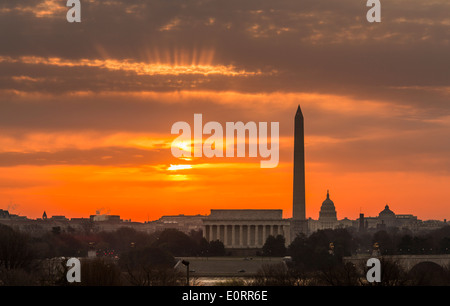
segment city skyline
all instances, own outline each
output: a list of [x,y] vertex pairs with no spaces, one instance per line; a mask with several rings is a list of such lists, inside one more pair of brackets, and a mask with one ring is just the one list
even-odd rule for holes
[[[120,221],[143,223],[157,221],[166,217],[197,217],[195,216],[207,217],[209,214],[193,214],[187,215],[182,213],[173,215],[161,215],[155,219],[139,220],[140,221],[129,219],[119,219],[121,216],[110,212],[109,210],[101,209],[95,211],[95,213],[84,216],[70,216],[54,214],[49,214],[44,210],[41,216],[34,218],[29,218],[25,215],[17,215],[7,209],[9,208],[0,208],[0,211],[6,213],[7,211],[13,219],[17,217],[19,218],[16,220],[24,220],[20,218],[25,218],[29,220],[40,220],[56,218],[55,220],[62,220],[62,218],[66,218],[68,220],[89,219],[95,217],[114,217],[114,221],[122,220]],[[348,216],[338,217],[338,207],[335,208],[336,220],[339,221],[349,220],[354,221],[359,220],[362,215],[365,218],[377,218],[380,212],[386,211],[386,209],[389,209],[389,203],[384,206],[378,208],[381,210],[373,215],[365,215],[361,210],[358,214],[358,218],[350,219]],[[315,219],[311,217],[308,217],[304,220],[311,220],[315,221],[320,220],[320,215],[325,202],[330,200],[329,190],[327,190],[326,196],[321,204],[321,207],[317,213],[318,217]],[[418,218],[419,221],[433,221],[448,222],[448,218],[438,219],[424,219]],[[411,211],[407,212],[403,212],[400,214],[395,215],[418,217]],[[245,211],[258,210],[258,208],[240,208],[233,211],[238,211],[240,210]],[[212,208],[208,211],[217,210],[217,209]],[[288,220],[293,217],[288,218],[282,218]],[[280,210],[275,208],[270,210]]]
[[[290,0],[276,3],[266,1],[228,2],[226,6],[219,1],[182,3],[159,0],[149,3],[114,0],[103,3],[89,1],[82,3],[82,23],[67,23],[65,1],[44,0],[0,3],[0,38],[8,43],[0,45],[0,208],[32,218],[40,218],[44,210],[50,215],[87,216],[100,209],[140,222],[166,215],[208,214],[211,209],[237,209],[241,208],[282,209],[284,218],[292,217],[292,195],[294,136],[293,114],[300,103],[305,118],[306,218],[317,219],[326,190],[330,190],[340,218],[356,219],[360,212],[373,217],[387,204],[398,213],[412,213],[422,219],[450,219],[450,206],[444,201],[450,196],[450,143],[449,70],[448,1],[435,1],[429,4],[416,0],[383,4],[383,22],[372,25],[366,21],[367,6],[348,0],[338,2]],[[205,122],[280,122],[280,156],[278,167],[261,170],[259,158],[196,158],[185,160],[173,158],[169,147],[176,136],[171,134],[171,124],[180,121],[192,122],[194,113],[201,113]]]

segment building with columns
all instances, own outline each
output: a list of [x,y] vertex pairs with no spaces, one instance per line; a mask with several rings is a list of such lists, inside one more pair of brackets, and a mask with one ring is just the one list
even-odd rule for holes
[[203,219],[203,235],[207,241],[212,241],[219,240],[224,243],[225,248],[233,249],[240,248],[262,248],[269,234],[273,236],[281,235],[285,238],[287,246],[290,242],[290,219],[282,219],[282,210],[270,209],[232,209],[228,210],[220,209],[212,209],[211,214]]
[[293,179],[293,217],[290,219],[282,219],[282,210],[276,209],[212,209],[211,214],[203,219],[203,234],[206,240],[211,241],[219,240],[224,243],[225,248],[232,249],[253,248],[262,248],[266,240],[269,235],[275,236],[282,235],[285,239],[286,246],[290,244],[297,234],[302,233],[308,234],[308,221],[305,214],[305,167],[304,144],[304,130],[303,115],[300,106],[298,106],[294,120],[295,127],[294,134],[294,156]]

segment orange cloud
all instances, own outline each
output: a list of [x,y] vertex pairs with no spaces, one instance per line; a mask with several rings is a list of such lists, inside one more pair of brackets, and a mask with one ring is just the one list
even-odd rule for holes
[[6,56],[0,56],[0,62],[13,63],[19,63],[35,65],[44,65],[62,67],[91,67],[110,70],[111,71],[118,71],[133,72],[138,75],[170,75],[174,76],[185,75],[201,75],[205,76],[212,75],[239,76],[253,76],[262,74],[261,71],[247,71],[242,69],[238,69],[231,65],[215,65],[211,64],[191,63],[194,60],[184,59],[182,55],[178,56],[178,53],[175,53],[175,58],[168,63],[161,62],[157,61],[152,63],[136,62],[135,60],[127,59],[120,60],[112,59],[86,59],[70,60],[61,58],[53,57],[24,56],[17,58]]

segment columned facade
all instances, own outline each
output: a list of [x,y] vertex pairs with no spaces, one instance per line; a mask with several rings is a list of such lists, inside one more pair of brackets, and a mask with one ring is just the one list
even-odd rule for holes
[[266,240],[269,235],[275,236],[282,235],[286,241],[287,246],[290,242],[290,221],[286,219],[282,219],[282,210],[211,210],[211,214],[203,220],[204,227],[203,232],[203,237],[209,241],[220,240],[226,248],[262,248]]
[[282,210],[247,209],[237,210],[233,209],[211,210],[211,214],[203,220],[203,235],[209,241],[221,240],[226,248],[262,248],[269,235],[275,236],[281,235],[285,238],[286,246],[300,233],[308,234],[308,222],[305,211],[305,165],[304,142],[304,118],[299,105],[294,120],[295,125],[294,136],[294,158],[293,193],[293,204],[292,219],[282,219]]

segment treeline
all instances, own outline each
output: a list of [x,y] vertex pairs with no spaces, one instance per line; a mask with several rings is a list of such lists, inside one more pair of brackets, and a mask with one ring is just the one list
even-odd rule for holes
[[[292,257],[292,261],[285,266],[281,265],[276,267],[270,266],[263,267],[248,284],[253,285],[347,285],[355,286],[364,285],[374,285],[366,281],[365,274],[368,268],[363,264],[356,266],[348,262],[344,262],[342,258],[358,254],[392,255],[433,254],[450,254],[450,225],[439,229],[415,235],[408,231],[402,231],[394,228],[375,232],[359,232],[353,229],[319,230],[308,236],[298,235],[287,248],[281,243],[285,240],[282,236],[268,238],[263,248],[263,254],[278,254],[278,256],[288,255]],[[450,266],[439,266],[433,263],[427,262],[419,264],[408,271],[397,262],[381,258],[382,281],[378,285],[394,286],[407,285],[450,285]]]
[[370,237],[373,243],[378,243],[381,255],[403,255],[436,254],[450,254],[450,226],[446,226],[439,229],[418,234],[414,234],[406,230],[404,231],[394,228],[383,231],[379,231],[370,236],[370,234],[360,235],[360,240],[363,241]]
[[96,259],[87,261],[82,264],[83,285],[175,285],[184,283],[184,278],[173,268],[176,262],[175,256],[225,256],[224,244],[218,240],[209,242],[204,239],[201,231],[191,231],[188,235],[177,230],[171,229],[149,234],[125,227],[119,229],[113,232],[103,232],[86,234],[76,233],[64,233],[58,230],[54,230],[39,237],[32,237],[5,225],[0,224],[0,285],[67,285],[66,276],[67,269],[63,258],[78,257],[83,258],[87,257],[89,251],[96,252]]
[[[112,232],[84,233],[65,233],[56,229],[39,237],[32,237],[0,223],[0,285],[67,285],[66,274],[67,269],[62,258],[76,257],[85,258],[89,252],[96,252],[96,259],[87,261],[82,264],[83,285],[185,285],[185,277],[173,268],[176,263],[175,257],[202,256],[224,256],[230,253],[219,240],[210,242],[203,238],[201,231],[192,231],[188,234],[173,229],[149,234],[125,227]],[[298,235],[287,248],[283,236],[269,236],[258,256],[291,256],[292,260],[283,270],[279,267],[265,267],[253,284],[276,284],[278,279],[283,284],[318,284],[341,285],[356,285],[362,278],[361,269],[344,263],[343,257],[364,253],[371,254],[375,251],[380,255],[427,254],[450,254],[450,226],[420,234],[394,229],[371,232],[361,232],[351,229],[319,230],[308,236]],[[445,267],[434,274],[428,272],[437,267],[427,267],[414,271],[415,277],[394,263],[384,262],[383,284],[411,284],[411,279],[420,280],[423,284],[432,274],[430,282],[449,282],[449,269]]]
[[[221,256],[225,255],[225,250],[223,244],[219,241],[215,241],[209,242],[203,238],[201,231],[191,231],[188,235],[175,229],[168,229],[163,231],[151,233],[140,232],[128,227],[124,227],[112,232],[103,232],[86,234],[82,233],[67,233],[54,230],[39,237],[31,237],[22,232],[18,232],[7,226],[0,224],[0,239],[7,240],[17,240],[26,241],[26,243],[22,243],[22,249],[26,249],[29,251],[21,253],[32,253],[35,259],[62,257],[86,257],[89,250],[97,250],[97,256],[118,257],[122,254],[133,249],[148,247],[158,248],[166,251],[173,256]],[[7,242],[1,245],[7,245]]]
[[334,258],[340,258],[357,254],[372,254],[374,251],[380,255],[409,255],[432,254],[450,254],[450,226],[446,226],[439,229],[415,234],[407,230],[401,230],[394,228],[372,232],[359,232],[352,228],[342,229],[333,229],[319,230],[308,236],[302,235],[297,236],[286,249],[283,236],[275,237],[269,236],[263,248],[263,255],[281,256],[290,255],[306,263],[310,262],[309,256],[314,260],[321,262],[324,255],[332,253]]

